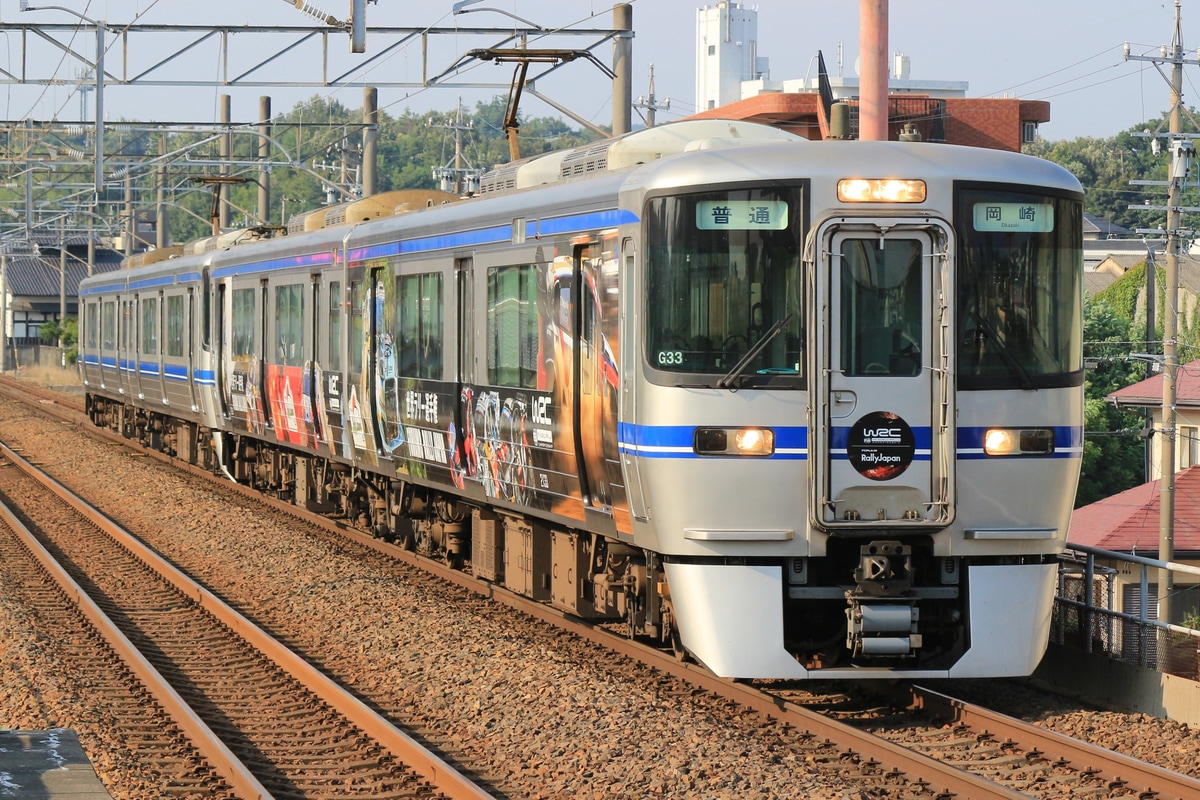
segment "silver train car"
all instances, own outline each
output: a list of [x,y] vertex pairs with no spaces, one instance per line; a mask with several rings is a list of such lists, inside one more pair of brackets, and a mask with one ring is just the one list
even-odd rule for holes
[[912,142],[813,142],[745,121],[682,121],[497,168],[471,199],[416,192],[383,195],[294,219],[283,237],[237,232],[157,255],[81,283],[80,367],[93,423],[455,565],[530,597],[668,646],[723,676],[742,678],[918,678],[1022,675],[1033,672],[1047,645],[1058,554],[1065,544],[1080,462],[1083,424],[1081,185],[1052,163],[1007,152]]

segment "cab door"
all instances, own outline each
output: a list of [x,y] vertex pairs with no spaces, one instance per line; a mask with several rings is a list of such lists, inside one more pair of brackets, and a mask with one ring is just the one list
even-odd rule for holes
[[814,523],[823,528],[895,528],[943,526],[952,518],[953,421],[949,415],[950,282],[947,261],[947,235],[941,227],[897,225],[894,219],[885,224],[833,223],[822,229],[816,267],[820,347],[815,350],[819,363],[814,366],[817,405],[810,440],[814,445]]

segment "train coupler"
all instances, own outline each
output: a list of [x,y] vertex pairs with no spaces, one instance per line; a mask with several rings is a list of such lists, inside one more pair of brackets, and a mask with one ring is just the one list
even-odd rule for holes
[[922,636],[918,632],[919,610],[911,594],[913,576],[911,547],[894,540],[876,540],[862,546],[858,565],[854,572],[856,589],[847,593],[847,648],[856,656],[909,656],[922,647]]
[[919,610],[914,601],[884,602],[873,599],[869,602],[862,602],[860,598],[848,597],[850,605],[846,610],[847,622],[847,649],[855,656],[912,656],[922,647],[922,635],[918,632]]

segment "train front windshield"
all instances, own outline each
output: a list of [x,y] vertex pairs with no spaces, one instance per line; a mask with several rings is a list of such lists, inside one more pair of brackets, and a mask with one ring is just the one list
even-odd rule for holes
[[801,194],[798,186],[742,189],[655,198],[647,202],[647,357],[652,367],[665,373],[660,379],[671,383],[734,386],[773,385],[802,386],[803,374],[801,244],[803,240]]
[[1082,260],[1081,241],[1082,208],[1080,200],[984,186],[959,187],[956,193],[955,216],[957,236],[958,365],[959,389],[1029,389],[1071,385],[1082,382],[1082,347],[1078,331],[1082,318],[1081,285]]

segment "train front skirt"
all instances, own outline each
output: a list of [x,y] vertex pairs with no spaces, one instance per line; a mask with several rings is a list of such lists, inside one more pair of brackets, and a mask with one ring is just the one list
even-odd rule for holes
[[683,645],[695,658],[719,676],[734,678],[803,678],[860,679],[875,671],[887,678],[961,678],[1029,675],[1037,668],[1047,646],[1057,571],[1054,564],[1037,565],[969,566],[968,624],[974,633],[969,650],[948,670],[888,668],[844,668],[809,671],[786,651],[783,638],[783,576],[781,567],[666,563],[665,567],[675,607],[682,610],[677,620]]

